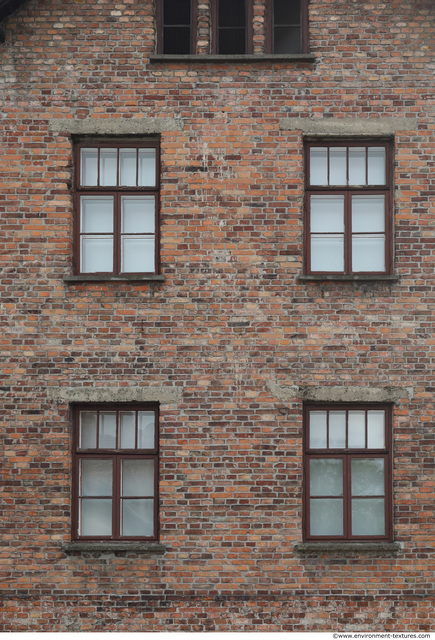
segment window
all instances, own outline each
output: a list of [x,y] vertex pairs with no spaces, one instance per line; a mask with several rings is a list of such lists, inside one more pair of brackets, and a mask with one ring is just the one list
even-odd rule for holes
[[308,144],[306,158],[307,174],[306,227],[305,246],[306,274],[387,274],[392,272],[391,203],[391,151],[388,143],[378,142],[368,143],[362,141],[345,143],[317,142]]
[[[209,0],[211,35],[210,50],[211,54],[230,55],[253,54],[254,0]],[[281,54],[308,53],[308,0],[265,0],[265,30],[263,34],[265,38],[264,53]],[[157,0],[156,6],[157,26],[157,53],[181,55],[196,53],[198,0]],[[200,6],[200,10],[204,12],[204,6]]]
[[249,0],[212,0],[212,16],[213,32],[212,47],[213,53],[233,55],[249,53],[252,53],[252,2]]
[[81,407],[74,412],[73,464],[73,540],[156,540],[158,536],[158,409],[156,405],[135,407],[125,405],[118,407]]
[[307,36],[308,28],[308,9],[306,0],[269,0],[267,6],[267,48],[269,52],[279,54],[287,54],[308,52],[308,40]]
[[94,144],[85,141],[76,146],[76,183],[75,272],[79,274],[98,273],[115,275],[124,274],[150,274],[158,272],[158,184],[159,180],[158,163],[158,142],[138,143],[125,141]]
[[391,408],[387,406],[372,405],[356,406],[305,406],[304,509],[305,540],[390,540],[392,535],[390,463],[391,447]]
[[195,52],[195,45],[196,9],[197,3],[193,0],[158,0],[157,5],[157,22],[159,34],[158,41],[158,52],[166,54],[189,54]]

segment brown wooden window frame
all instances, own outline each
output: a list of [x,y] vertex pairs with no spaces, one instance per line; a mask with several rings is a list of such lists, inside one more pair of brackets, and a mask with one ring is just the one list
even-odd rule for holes
[[[156,0],[156,15],[157,37],[157,46],[156,50],[158,54],[163,54],[168,53],[165,49],[165,28],[171,26],[176,26],[174,25],[166,25],[164,21],[164,0]],[[197,38],[197,6],[198,4],[197,0],[190,0],[190,21],[184,25],[178,25],[181,26],[185,26],[189,25],[190,31],[190,36],[189,40],[190,44],[190,49],[188,54],[196,54]],[[176,54],[170,53],[170,55],[178,55]]]
[[[299,24],[291,25],[291,26],[300,28],[300,45],[297,52],[292,53],[309,53],[308,6],[309,0],[300,0],[300,19]],[[275,28],[275,15],[274,0],[266,0],[266,53],[274,54],[275,52],[274,36]]]
[[[159,408],[157,403],[139,404],[94,404],[75,406],[73,410],[72,495],[72,532],[71,537],[73,541],[157,541],[159,536],[159,497],[158,493],[159,461]],[[154,466],[153,491],[152,495],[122,495],[122,484],[121,473],[122,463],[127,460],[153,460]],[[122,535],[121,531],[122,523],[122,505],[123,501],[135,499],[144,500],[153,500],[153,530],[151,535]],[[88,535],[81,533],[80,503],[83,499],[94,500],[112,500],[111,515],[111,533]],[[109,459],[112,463],[112,495],[88,495],[82,494],[81,485],[81,466],[83,461],[94,461],[98,462]],[[148,448],[141,448],[137,447],[138,437],[138,416],[140,412],[154,413],[154,433],[153,446]],[[80,429],[80,416],[84,413],[97,413],[96,447],[85,448],[81,446]],[[116,447],[99,447],[99,441],[101,414],[116,414]],[[135,413],[135,448],[120,448],[121,440],[120,413]]]
[[[303,494],[303,536],[305,541],[332,541],[336,542],[391,541],[393,534],[392,511],[392,406],[383,404],[329,404],[309,404],[304,406],[304,458],[303,463],[304,471]],[[384,519],[385,527],[384,534],[352,534],[352,500],[377,499],[384,498]],[[343,518],[342,522],[343,530],[342,535],[336,533],[332,534],[311,533],[310,508],[310,499],[319,499],[342,499]],[[384,494],[366,494],[352,493],[352,483],[351,470],[352,460],[384,459]],[[311,496],[310,473],[311,460],[322,460],[341,460],[343,469],[342,482],[343,491],[341,495],[332,493],[321,495],[315,493]],[[365,447],[349,447],[348,436],[349,412],[365,412]],[[368,447],[368,415],[370,411],[378,412],[383,411],[385,416],[384,427],[384,446],[377,448]],[[327,416],[326,447],[310,447],[310,434],[311,416],[312,412],[326,412]],[[346,439],[344,447],[329,447],[330,432],[329,428],[331,412],[345,412],[346,418]]]
[[[305,142],[305,189],[304,260],[304,273],[308,275],[352,276],[359,275],[368,275],[372,276],[393,275],[393,234],[392,213],[393,191],[393,177],[392,164],[393,152],[391,140],[379,139],[343,139],[337,140],[328,138]],[[310,185],[310,153],[313,148],[328,148],[327,180],[330,181],[330,149],[355,148],[365,148],[365,163],[366,183],[368,179],[368,149],[373,148],[385,148],[385,184],[349,184],[349,151],[346,152],[346,184],[340,185]],[[334,195],[343,197],[344,207],[343,258],[344,266],[343,270],[321,269],[312,269],[311,252],[311,237],[316,234],[311,232],[311,200],[313,196],[329,196]],[[359,234],[352,232],[352,197],[365,195],[370,196],[384,195],[384,234],[378,233],[385,237],[384,258],[384,270],[354,270],[352,266],[352,239]],[[334,232],[323,232],[329,233],[333,236]]]
[[211,50],[211,54],[225,55],[229,56],[251,54],[253,53],[253,0],[244,0],[245,4],[245,36],[244,51],[240,53],[222,53],[219,49],[219,0],[211,0],[211,19],[212,27]]
[[[154,275],[159,274],[159,219],[160,197],[160,146],[157,140],[124,139],[118,138],[107,140],[77,140],[74,145],[74,207],[75,211],[74,222],[74,255],[73,260],[74,274],[78,275],[99,274],[111,276],[122,276],[127,278],[131,275]],[[154,232],[121,233],[121,204],[123,196],[151,196],[154,200]],[[113,198],[113,232],[89,233],[82,231],[81,218],[81,198],[86,197],[108,197]],[[82,253],[81,244],[83,235],[113,237],[113,261],[111,270],[91,271],[82,270]],[[152,270],[142,271],[122,270],[122,254],[121,245],[123,236],[136,236],[148,237],[153,240],[154,257]],[[100,157],[103,149],[117,149],[117,184],[106,186],[100,185]],[[120,152],[123,149],[127,150],[136,149],[136,186],[126,186],[120,185]],[[139,151],[155,149],[155,184],[138,186],[139,176]],[[82,168],[81,153],[83,149],[96,150],[98,154],[97,167],[97,184],[89,186],[81,184],[81,174]]]

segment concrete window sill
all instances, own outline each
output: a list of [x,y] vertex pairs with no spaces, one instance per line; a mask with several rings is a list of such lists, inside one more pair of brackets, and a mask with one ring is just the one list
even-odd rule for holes
[[150,63],[184,63],[188,62],[199,63],[242,63],[275,62],[279,63],[292,62],[315,62],[315,55],[306,53],[300,53],[298,54],[245,54],[233,55],[211,54],[186,54],[182,55],[162,54],[156,54],[150,55],[149,59]]
[[82,274],[78,275],[63,276],[63,281],[67,283],[96,282],[165,282],[165,276],[156,274],[140,275],[115,275],[93,274]]
[[387,542],[307,542],[295,545],[294,548],[297,555],[306,556],[317,556],[327,554],[337,556],[352,556],[356,557],[368,555],[384,556],[397,556],[401,549],[399,543]]
[[72,555],[76,553],[109,554],[116,552],[134,553],[138,555],[163,555],[167,550],[167,546],[157,543],[113,542],[74,542],[63,545],[62,549],[66,555]]
[[327,274],[321,275],[301,275],[297,277],[298,281],[305,282],[320,282],[331,281],[370,282],[384,281],[387,282],[400,282],[400,277],[395,275],[379,274],[369,275],[371,274],[351,275]]

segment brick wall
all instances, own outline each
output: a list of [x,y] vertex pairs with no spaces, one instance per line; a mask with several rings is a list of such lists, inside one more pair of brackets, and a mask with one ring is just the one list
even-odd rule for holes
[[[429,630],[433,615],[433,461],[434,299],[433,216],[435,138],[433,104],[434,7],[432,0],[388,0],[382,4],[339,0],[310,0],[310,47],[316,61],[149,62],[155,48],[153,2],[131,3],[31,0],[5,22],[6,42],[0,46],[1,123],[0,266],[1,323],[2,474],[5,487],[2,521],[5,631],[155,631]],[[394,394],[394,540],[400,544],[399,555],[327,553],[301,557],[294,545],[302,541],[302,407],[307,394],[324,392],[360,395],[378,389]],[[62,545],[71,541],[71,405],[75,397],[98,399],[112,393],[151,393],[163,398],[160,408],[160,540],[167,552],[158,556],[121,551],[65,555]],[[332,121],[348,136],[350,119],[382,127],[394,122],[394,273],[399,279],[387,281],[303,281],[303,135],[314,121],[327,131]],[[73,282],[63,279],[72,274],[72,133],[142,132],[148,129],[161,140],[161,269],[165,282]],[[254,51],[262,52],[263,1],[255,0]],[[207,52],[208,16],[206,1],[198,14],[201,51]]]

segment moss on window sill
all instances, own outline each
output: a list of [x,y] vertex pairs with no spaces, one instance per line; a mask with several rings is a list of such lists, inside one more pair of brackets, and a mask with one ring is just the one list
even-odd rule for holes
[[134,553],[138,555],[163,555],[167,550],[167,546],[157,543],[116,542],[109,541],[107,542],[74,542],[62,545],[62,549],[66,555],[72,555],[76,553],[106,554],[111,554],[117,552],[130,553]]
[[392,542],[307,542],[294,545],[294,548],[297,555],[306,556],[332,555],[339,556],[353,556],[355,557],[368,555],[385,556],[394,556],[398,555],[401,549],[400,544]]

